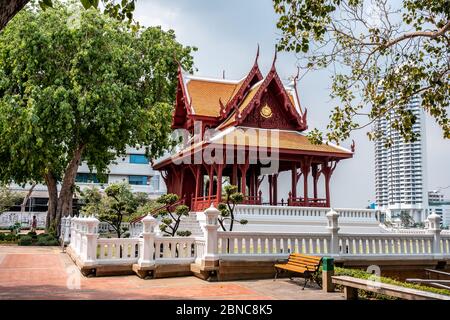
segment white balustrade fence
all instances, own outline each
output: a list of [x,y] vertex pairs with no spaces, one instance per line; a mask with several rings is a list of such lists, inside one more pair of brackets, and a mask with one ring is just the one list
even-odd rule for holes
[[[326,219],[326,215],[330,210],[330,208],[309,207],[287,206],[272,206],[266,205],[262,206],[246,205],[241,204],[236,206],[235,213],[238,216],[265,216],[288,217],[318,218]],[[378,220],[378,210],[368,209],[361,209],[339,208],[334,210],[339,213],[341,219],[347,220],[376,221]]]
[[317,233],[286,233],[280,234],[270,233],[226,232],[218,232],[218,252],[221,256],[234,255],[269,255],[273,255],[288,254],[297,252],[301,252],[307,254],[326,254],[330,252],[329,244],[330,242],[330,235],[325,233],[321,234]]
[[406,259],[410,258],[431,259],[450,259],[450,234],[441,232],[439,225],[440,217],[434,213],[429,216],[429,229],[419,233],[397,233],[361,234],[339,233],[338,221],[341,214],[331,210],[324,216],[328,222],[325,232],[279,233],[234,231],[230,232],[218,231],[218,210],[212,207],[205,211],[206,221],[204,237],[165,237],[156,233],[157,220],[149,216],[143,218],[139,237],[123,238],[99,238],[100,222],[94,217],[63,218],[62,225],[63,238],[70,243],[71,249],[85,265],[124,264],[137,264],[144,266],[159,264],[185,264],[194,262],[199,264],[203,261],[235,259],[274,260],[287,257],[291,253],[301,253],[315,255],[326,255],[341,259]]

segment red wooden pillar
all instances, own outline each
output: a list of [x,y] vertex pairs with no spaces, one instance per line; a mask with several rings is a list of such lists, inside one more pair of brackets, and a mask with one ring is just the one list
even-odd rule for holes
[[233,163],[232,168],[232,172],[231,183],[232,185],[236,185],[238,184],[237,181],[237,174],[238,170],[237,165],[236,163]]
[[296,198],[297,196],[297,168],[295,163],[294,163],[291,170],[291,185],[292,183],[291,190],[291,194],[292,198]]
[[273,177],[273,182],[272,180],[273,188],[273,197],[274,205],[277,205],[277,186],[278,174],[274,174]]
[[216,168],[217,168],[217,189],[216,187],[217,192],[216,197],[217,195],[217,203],[221,201],[222,189],[222,178],[223,164],[218,164]]
[[250,180],[250,191],[249,195],[252,197],[254,197],[256,195],[255,188],[256,187],[255,182],[255,172],[254,168],[251,169]]
[[318,196],[317,189],[317,183],[320,176],[320,174],[318,170],[317,164],[313,164],[312,167],[313,186],[313,196],[316,200]]
[[200,196],[200,189],[201,185],[200,180],[201,167],[200,166],[196,166],[195,177],[195,193],[194,197],[196,197],[196,198]]
[[330,187],[329,187],[331,176],[335,169],[338,161],[339,160],[335,160],[333,165],[331,165],[331,161],[327,159],[322,165],[322,170],[320,170],[324,173],[325,181],[326,201],[326,206],[329,207],[331,202],[330,199]]
[[208,196],[211,197],[213,193],[213,185],[214,183],[213,178],[214,174],[213,167],[212,165],[208,167],[209,175],[209,189]]
[[273,198],[272,181],[272,175],[268,175],[269,191],[269,204],[272,205],[273,203]]
[[246,193],[246,181],[247,165],[246,167],[245,165],[241,167],[241,191],[245,197]]
[[329,184],[331,176],[331,174],[327,175],[325,175],[325,181],[326,197],[326,207],[330,207],[330,191]]
[[311,160],[309,157],[305,157],[302,162],[301,166],[301,170],[303,175],[304,185],[304,205],[307,206],[308,206],[309,203],[308,198],[308,178],[310,170]]

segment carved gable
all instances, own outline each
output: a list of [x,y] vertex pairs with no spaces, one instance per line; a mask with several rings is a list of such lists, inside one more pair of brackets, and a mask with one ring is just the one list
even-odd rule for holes
[[274,95],[270,92],[268,92],[262,96],[259,105],[255,106],[242,122],[241,125],[245,126],[261,128],[268,129],[278,129],[297,130],[297,124],[290,119],[291,115],[284,111],[284,109],[280,101],[276,99]]

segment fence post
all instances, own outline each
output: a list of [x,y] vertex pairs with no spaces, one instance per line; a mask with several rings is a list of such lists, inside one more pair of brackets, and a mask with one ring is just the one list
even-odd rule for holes
[[339,242],[338,233],[339,229],[340,229],[338,225],[339,213],[338,213],[332,209],[326,214],[326,216],[328,220],[327,229],[331,236],[330,246],[330,250],[329,254],[333,255],[339,255]]
[[78,217],[73,217],[71,220],[71,232],[70,230],[71,235],[71,239],[70,246],[74,251],[77,255],[77,241],[78,237],[77,233],[77,229],[76,229]]
[[64,244],[66,244],[70,243],[71,237],[71,219],[73,219],[69,216],[65,217],[64,218],[64,224],[62,229],[63,231],[63,238]]
[[205,234],[205,244],[206,250],[205,254],[203,258],[205,268],[206,267],[215,267],[218,261],[218,226],[219,228],[218,222],[218,218],[220,211],[214,207],[213,203],[209,208],[204,211],[206,217]]
[[98,232],[99,220],[92,216],[85,219],[85,233],[83,237],[85,240],[86,245],[85,249],[83,253],[84,254],[83,259],[84,265],[94,265],[97,258],[97,241],[99,233]]
[[439,255],[443,252],[441,252],[440,243],[440,237],[441,229],[440,224],[441,218],[434,210],[428,217],[429,225],[429,227],[428,232],[432,234],[433,234],[433,254],[435,255]]
[[138,265],[141,267],[148,267],[154,264],[154,250],[155,228],[157,224],[157,220],[149,214],[142,219],[143,229],[142,235],[143,237],[141,249],[139,253]]

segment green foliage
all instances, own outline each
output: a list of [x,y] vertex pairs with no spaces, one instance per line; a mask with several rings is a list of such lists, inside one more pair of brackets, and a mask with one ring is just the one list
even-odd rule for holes
[[[400,2],[349,0],[273,0],[275,12],[280,16],[277,25],[282,34],[277,49],[299,53],[300,67],[306,71],[325,68],[333,68],[331,97],[337,99],[339,104],[332,111],[326,134],[327,139],[338,143],[348,138],[353,130],[364,128],[376,122],[380,118],[385,118],[390,121],[392,129],[397,132],[407,141],[415,141],[419,135],[412,130],[417,117],[404,106],[413,97],[419,97],[423,109],[433,117],[442,129],[444,138],[450,138],[450,122],[448,116],[448,106],[450,102],[450,70],[448,66],[448,56],[450,25],[450,7],[447,1],[404,0]],[[387,147],[392,144],[392,138],[375,125],[368,133],[369,139],[382,140]],[[310,132],[309,137],[314,143],[322,144],[323,132],[316,129]]]
[[[147,157],[152,159],[161,155],[173,143],[169,140],[172,107],[176,89],[177,58],[185,70],[192,71],[193,60],[190,53],[196,48],[186,47],[177,42],[173,30],[162,31],[160,27],[141,28],[138,33],[131,30],[126,22],[111,18],[95,9],[81,10],[75,15],[66,3],[52,0],[52,9],[43,11],[30,7],[21,11],[0,33],[0,142],[0,181],[8,183],[12,180],[21,185],[30,181],[49,184],[49,175],[62,183],[62,189],[72,191],[60,194],[61,204],[72,196],[76,170],[80,161],[86,161],[88,166],[100,175],[106,173],[109,163],[126,152],[126,147],[145,147]],[[58,212],[62,211],[62,205],[58,204]]]
[[[99,2],[101,1],[103,7],[104,13],[114,18],[122,21],[126,20],[130,25],[133,21],[133,15],[135,8],[135,0],[125,0],[119,1],[109,0],[79,0],[79,1],[85,9],[95,8],[99,8]],[[53,7],[53,0],[39,0],[39,6],[44,10],[46,10]],[[136,28],[140,25],[136,23],[135,28]]]
[[16,234],[16,235],[20,232],[21,228],[21,223],[17,222],[16,223],[10,226],[9,229],[10,230],[12,234]]
[[406,212],[401,212],[400,215],[401,226],[407,228],[411,227],[415,223],[413,218]]
[[228,185],[223,188],[224,193],[222,197],[222,202],[218,204],[218,210],[220,211],[220,215],[218,219],[221,227],[223,231],[226,231],[225,221],[229,220],[230,224],[229,227],[229,231],[233,231],[234,221],[244,225],[248,223],[248,221],[244,219],[239,220],[235,219],[234,212],[235,206],[240,203],[244,200],[244,195],[238,191],[238,187],[234,185]]
[[16,234],[10,233],[0,233],[0,241],[9,242],[16,242],[18,240],[18,236]]
[[122,222],[127,222],[136,211],[142,198],[137,199],[132,192],[129,183],[114,183],[107,187],[103,195],[97,188],[87,189],[82,193],[82,199],[84,204],[80,212],[85,215],[92,215],[97,217],[101,221],[107,222],[115,231],[120,239],[127,230],[122,226]]
[[20,193],[11,191],[8,187],[0,185],[0,214],[6,211],[11,207],[17,204],[23,199],[23,195]]
[[183,216],[189,216],[189,207],[185,205],[178,205],[174,207],[179,200],[179,196],[175,194],[166,194],[159,197],[156,202],[162,205],[161,209],[156,212],[155,217],[160,218],[161,222],[159,226],[160,229],[165,235],[174,237],[175,235],[182,236],[190,236],[192,232],[185,230],[187,231],[178,231],[179,225]]
[[[425,291],[440,294],[446,295],[450,295],[450,290],[434,288],[417,284],[403,282],[391,278],[385,277],[378,277],[374,278],[374,275],[358,269],[349,269],[345,268],[335,267],[335,275],[344,276],[349,276],[361,279],[372,280],[372,279],[383,283],[401,286],[403,287]],[[362,290],[358,290],[358,294],[362,296],[367,298],[386,299],[396,299],[388,296],[382,295],[369,292]]]
[[146,202],[143,202],[139,199],[137,200],[140,204],[136,211],[137,212],[130,217],[131,220],[136,218],[141,217],[155,211],[158,208],[162,205],[155,200],[152,200],[147,198]]
[[32,245],[32,239],[33,241],[32,237],[28,236],[24,236],[20,237],[18,244],[21,246],[28,246]]

